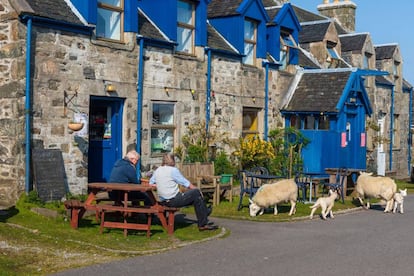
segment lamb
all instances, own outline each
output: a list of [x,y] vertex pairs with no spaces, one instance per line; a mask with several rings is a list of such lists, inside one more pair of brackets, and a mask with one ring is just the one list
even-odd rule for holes
[[320,206],[322,210],[321,213],[323,219],[326,220],[328,213],[333,220],[334,216],[332,211],[335,201],[338,197],[338,192],[335,190],[331,190],[330,188],[329,192],[329,196],[327,197],[322,197],[318,198],[315,204],[309,207],[312,209],[310,216],[310,219],[312,219],[315,211],[316,211]]
[[250,212],[250,216],[256,216],[259,211],[261,216],[264,212],[264,208],[274,205],[274,215],[277,215],[277,204],[290,201],[291,205],[289,216],[296,213],[296,206],[298,190],[297,186],[294,179],[285,179],[269,184],[264,184],[256,193],[252,199],[249,199],[250,204],[249,207]]
[[407,195],[407,188],[403,190],[399,189],[399,192],[395,193],[394,196],[394,202],[393,213],[397,213],[396,212],[399,208],[399,211],[402,215],[404,212],[404,207],[403,209],[404,197],[408,196]]
[[363,201],[361,197],[367,198],[367,203],[366,208],[369,209],[370,207],[369,198],[380,198],[386,201],[386,206],[384,212],[391,212],[393,205],[393,197],[397,190],[397,186],[393,179],[389,177],[379,176],[373,177],[372,173],[360,172],[355,189],[357,193],[360,202],[363,207],[364,205]]

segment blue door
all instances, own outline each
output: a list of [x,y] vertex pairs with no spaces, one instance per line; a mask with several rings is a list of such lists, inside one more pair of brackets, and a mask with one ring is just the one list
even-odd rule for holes
[[88,182],[107,182],[110,176],[111,170],[115,162],[122,157],[122,114],[124,99],[112,97],[103,97],[91,96],[90,100],[89,121],[89,140],[88,163]]

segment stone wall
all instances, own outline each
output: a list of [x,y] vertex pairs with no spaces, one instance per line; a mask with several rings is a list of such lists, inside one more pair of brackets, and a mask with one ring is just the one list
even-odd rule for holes
[[11,8],[6,1],[0,2],[0,107],[0,206],[9,206],[13,204],[25,187],[24,169],[25,161],[25,157],[24,152],[25,148],[25,127],[24,129],[25,110],[25,31],[17,20],[17,15]]

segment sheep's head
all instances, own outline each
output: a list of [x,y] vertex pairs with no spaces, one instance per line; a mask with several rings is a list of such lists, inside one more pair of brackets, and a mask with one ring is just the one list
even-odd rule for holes
[[254,216],[258,215],[257,214],[262,208],[260,207],[250,199],[249,200],[250,204],[249,206],[250,216],[254,217]]

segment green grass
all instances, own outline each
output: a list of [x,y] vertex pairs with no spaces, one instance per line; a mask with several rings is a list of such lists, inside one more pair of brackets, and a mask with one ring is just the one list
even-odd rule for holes
[[[59,215],[55,218],[46,217],[31,211],[31,207],[36,207],[38,203],[29,203],[23,199],[10,210],[0,212],[0,275],[45,275],[63,270],[135,256],[152,253],[166,248],[180,246],[186,242],[197,241],[219,234],[222,230],[200,232],[194,222],[177,218],[174,237],[169,237],[158,222],[152,226],[151,237],[147,239],[145,231],[129,231],[129,235],[125,237],[122,230],[116,229],[105,229],[103,234],[99,234],[99,225],[96,221],[93,214],[82,219],[78,229],[71,229],[63,204],[54,203],[43,206],[57,211]],[[232,203],[225,200],[213,209],[212,217],[216,217],[241,220],[264,221],[268,222],[295,221],[299,219],[307,219],[310,213],[309,204],[298,203],[295,216],[287,216],[291,205],[283,204],[278,207],[279,214],[275,217],[271,208],[267,209],[263,216],[249,217],[248,200],[247,196],[243,200],[244,207],[241,211],[237,211],[239,197],[234,197]],[[350,194],[343,205],[339,200],[335,205],[333,212],[358,207],[359,203]],[[414,184],[397,181],[398,187],[402,189],[407,188],[409,193],[414,193]],[[181,208],[181,214],[194,214],[193,207]]]

